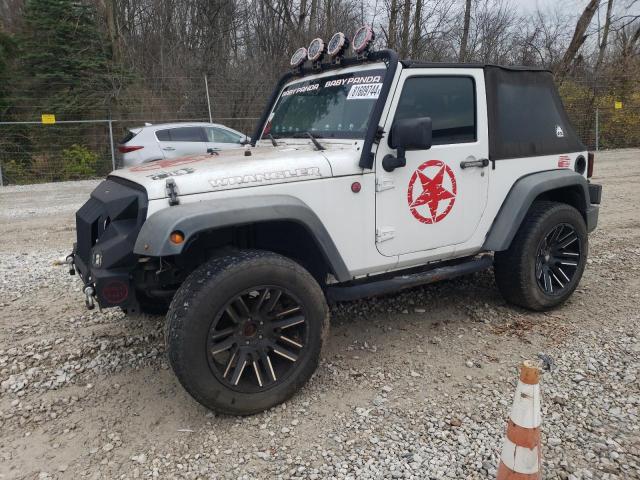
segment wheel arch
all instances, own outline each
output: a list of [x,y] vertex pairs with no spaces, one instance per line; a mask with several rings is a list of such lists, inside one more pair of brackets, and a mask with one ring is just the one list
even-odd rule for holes
[[[179,205],[164,209],[151,215],[143,225],[134,248],[136,254],[154,257],[177,256],[187,252],[208,239],[219,238],[223,245],[270,250],[292,258],[307,267],[311,264],[318,268],[321,263],[340,281],[350,280],[351,276],[334,242],[319,218],[305,203],[295,197],[284,195],[261,195],[257,196],[213,200]],[[181,231],[186,240],[177,246],[169,241],[169,235],[175,231]]]
[[587,223],[588,231],[591,231],[589,211],[590,205],[588,184],[586,179],[578,173],[568,170],[552,170],[530,174],[520,178],[514,184],[505,199],[485,239],[483,249],[490,251],[502,251],[508,249],[532,204],[537,200],[550,200],[568,204],[576,208],[581,214]]

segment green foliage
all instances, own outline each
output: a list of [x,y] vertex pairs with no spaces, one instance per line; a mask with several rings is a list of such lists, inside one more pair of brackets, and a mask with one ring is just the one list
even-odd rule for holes
[[62,151],[62,175],[64,180],[69,180],[87,178],[96,176],[96,169],[98,162],[98,155],[87,148],[76,144]]
[[16,48],[14,39],[0,30],[0,118],[2,118],[4,112],[7,108],[6,98],[8,94],[8,89],[7,87],[10,81],[9,72],[10,61],[14,56]]
[[[24,6],[24,14],[20,32],[13,39],[0,33],[0,120],[39,120],[42,113],[54,113],[57,120],[93,118],[94,108],[108,106],[111,98],[113,69],[110,46],[102,32],[95,3],[72,0],[27,0]],[[65,127],[61,136],[61,129],[43,128],[38,125],[13,132],[13,127],[5,126],[0,137],[0,158],[6,179],[10,182],[23,183],[30,181],[51,181],[91,177],[96,175],[98,156],[92,151],[101,148],[94,134],[95,125]],[[3,89],[7,91],[13,105],[3,105]],[[79,139],[90,147],[78,146]]]
[[[601,120],[600,125],[600,146],[605,149],[612,148],[637,147],[640,143],[640,92],[637,92],[624,97],[611,93],[603,96],[598,99]],[[615,101],[622,101],[623,105],[621,109],[615,109]]]
[[[594,91],[590,86],[583,83],[579,83],[567,78],[561,85],[559,90],[564,104],[571,121],[581,139],[591,148],[595,147],[595,129],[596,107],[598,111],[599,135],[599,148],[606,149],[636,147],[640,144],[640,91],[634,91],[630,88],[622,88],[614,83],[609,85],[606,89],[601,87],[598,95],[594,97]],[[622,101],[623,109],[615,109],[615,101]]]
[[60,152],[38,153],[31,154],[29,163],[16,159],[11,159],[2,163],[3,175],[7,183],[16,184],[23,184],[54,181],[74,180],[92,178],[104,173],[100,167],[99,155],[85,146],[74,144]]
[[[19,44],[21,52],[21,71],[24,76],[24,95],[30,98],[30,103],[41,106],[41,111],[33,112],[36,116],[42,113],[42,109],[56,113],[60,119],[65,114],[78,116],[86,112],[88,106],[106,102],[109,90],[108,76],[110,65],[110,53],[108,45],[98,26],[98,15],[94,4],[68,0],[28,0],[25,6],[24,27]],[[34,97],[40,101],[34,102]]]

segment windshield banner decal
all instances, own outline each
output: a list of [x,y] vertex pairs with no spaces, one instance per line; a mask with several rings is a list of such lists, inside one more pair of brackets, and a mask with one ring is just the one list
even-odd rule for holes
[[347,85],[356,84],[363,84],[368,83],[381,82],[382,80],[381,75],[374,76],[368,75],[370,76],[353,76],[348,78],[336,79],[325,82],[324,88],[330,87]]
[[363,139],[367,130],[369,117],[381,94],[386,71],[382,67],[346,72],[327,72],[333,74],[290,83],[285,86],[267,119],[260,138],[272,137],[272,142],[280,138],[308,138],[307,132],[311,132],[317,138]]
[[382,87],[383,83],[372,83],[368,84],[353,85],[349,91],[347,96],[347,100],[358,99],[376,99],[379,97]]
[[312,91],[318,90],[319,86],[319,82],[315,84],[307,85],[296,88],[284,91],[282,94],[283,97],[296,94],[309,92]]

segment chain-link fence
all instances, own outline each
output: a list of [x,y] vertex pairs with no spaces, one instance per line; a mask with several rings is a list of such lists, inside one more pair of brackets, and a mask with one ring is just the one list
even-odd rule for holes
[[[29,122],[0,122],[0,185],[39,183],[102,177],[121,166],[118,149],[119,144],[129,129],[150,123],[133,120],[98,119],[95,120],[61,121],[51,124],[33,121]],[[250,136],[257,117],[229,118],[214,118],[212,122],[225,124]],[[209,122],[209,118],[180,119],[185,122]]]
[[[154,124],[181,121],[212,121],[251,135],[271,88],[270,82],[246,79],[242,85],[231,85],[222,83],[213,78],[180,77],[176,78],[154,79],[145,83],[145,90],[130,90],[125,98],[120,98],[118,108],[104,104],[82,110],[81,118],[57,118],[54,124],[43,124],[37,113],[40,107],[23,98],[8,110],[13,112],[10,121],[0,121],[0,185],[33,183],[102,177],[118,165],[118,145],[129,128],[142,126],[147,122]],[[609,85],[595,89],[591,78],[566,79],[559,88],[566,108],[579,136],[589,149],[640,147],[640,94],[615,94],[616,89]],[[39,111],[43,114],[57,112]]]
[[133,76],[108,89],[103,85],[90,85],[91,96],[68,106],[60,102],[61,90],[72,100],[73,88],[53,83],[50,88],[58,92],[56,98],[48,98],[46,93],[17,90],[4,99],[0,115],[0,185],[36,183],[102,177],[119,165],[118,145],[130,128],[141,127],[148,123],[154,124],[174,122],[210,122],[222,124],[251,136],[273,82],[252,78],[243,78],[231,83],[221,75],[208,76],[158,77],[144,79]]

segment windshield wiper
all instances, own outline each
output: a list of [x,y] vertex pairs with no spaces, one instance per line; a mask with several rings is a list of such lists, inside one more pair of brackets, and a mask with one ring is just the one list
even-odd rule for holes
[[271,141],[272,145],[275,147],[279,146],[278,145],[276,141],[274,136],[273,135],[269,133],[267,136]]
[[313,143],[316,148],[316,150],[325,150],[325,147],[320,144],[317,140],[317,138],[324,138],[320,135],[318,135],[314,136],[311,132],[307,131],[307,132],[293,134],[293,138],[301,138],[308,137]]

